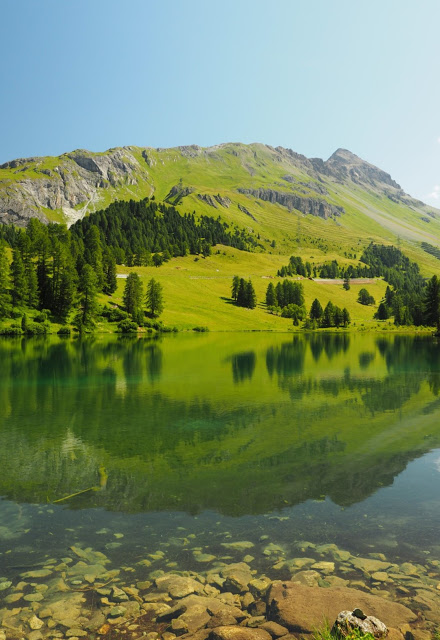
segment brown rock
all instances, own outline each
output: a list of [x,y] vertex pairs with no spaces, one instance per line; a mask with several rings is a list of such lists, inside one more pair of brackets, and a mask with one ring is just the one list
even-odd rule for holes
[[208,640],[271,640],[270,634],[266,631],[260,628],[254,629],[246,627],[228,626],[222,626],[212,630]]
[[272,637],[272,638],[276,638],[284,636],[289,633],[286,627],[282,626],[277,623],[273,621],[268,621],[264,623],[259,627],[268,632]]
[[227,611],[221,610],[213,616],[208,623],[207,627],[211,629],[223,626],[231,626],[236,625],[238,621],[232,614]]
[[405,606],[359,591],[345,587],[328,588],[310,587],[290,582],[275,581],[272,585],[268,596],[269,618],[293,631],[303,633],[311,633],[326,620],[334,620],[340,611],[359,607],[366,614],[375,616],[388,627],[399,627],[403,624],[415,621],[418,617]]

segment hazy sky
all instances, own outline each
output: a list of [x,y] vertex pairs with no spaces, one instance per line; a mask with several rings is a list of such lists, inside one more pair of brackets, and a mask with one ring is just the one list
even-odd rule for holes
[[341,146],[384,169],[410,193],[440,208],[440,0],[0,0],[2,59],[0,66],[0,161],[35,155],[56,155],[79,147],[96,151],[122,145],[164,147],[188,144],[206,146],[229,141],[260,142],[288,147],[306,155],[326,158]]

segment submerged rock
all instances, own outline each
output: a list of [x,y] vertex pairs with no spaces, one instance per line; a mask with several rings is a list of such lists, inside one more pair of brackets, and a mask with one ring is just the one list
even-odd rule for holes
[[373,616],[367,616],[359,609],[355,609],[353,612],[349,611],[343,611],[339,613],[335,621],[331,630],[331,634],[337,637],[345,637],[354,631],[359,631],[361,635],[370,634],[377,638],[383,638],[388,634],[388,630],[385,624],[375,617]]
[[268,596],[269,618],[295,632],[304,633],[312,633],[314,629],[320,626],[325,618],[330,620],[335,619],[341,610],[360,608],[363,611],[383,621],[386,626],[397,628],[403,624],[417,621],[417,616],[411,610],[401,604],[345,587],[337,587],[330,589],[324,589],[317,587],[310,587],[290,582],[274,581]]

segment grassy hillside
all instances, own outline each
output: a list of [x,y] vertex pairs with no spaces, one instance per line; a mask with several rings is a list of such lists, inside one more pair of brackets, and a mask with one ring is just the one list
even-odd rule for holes
[[[195,326],[206,326],[213,331],[258,330],[289,331],[294,329],[292,320],[276,316],[266,312],[265,295],[269,282],[277,283],[283,279],[275,277],[278,269],[287,262],[285,256],[270,254],[253,254],[222,246],[217,248],[218,252],[207,258],[195,260],[193,256],[175,258],[159,268],[147,267],[119,268],[120,272],[126,274],[135,270],[141,277],[145,286],[152,276],[162,284],[164,292],[165,310],[161,318],[166,325],[176,326],[180,329],[191,329]],[[388,323],[378,323],[372,319],[386,288],[386,283],[379,279],[368,285],[353,284],[347,293],[340,284],[323,283],[302,279],[307,310],[316,296],[324,307],[330,299],[336,305],[347,308],[356,327],[375,328],[389,327]],[[258,303],[256,309],[251,310],[236,306],[230,298],[233,275],[252,279],[256,291]],[[356,301],[360,288],[366,287],[376,301],[376,305],[366,307]],[[121,305],[125,281],[122,277],[118,282],[118,288],[111,300]],[[303,258],[311,257],[303,252]]]
[[[419,263],[425,276],[438,271],[439,261],[421,249],[422,241],[440,247],[440,212],[410,198],[383,172],[347,152],[337,152],[326,162],[309,160],[289,150],[258,144],[248,145],[233,143],[204,149],[199,147],[182,147],[171,149],[155,149],[136,147],[126,147],[95,153],[80,150],[54,158],[34,158],[7,163],[0,170],[0,221],[7,222],[16,218],[4,211],[15,211],[18,221],[37,214],[51,221],[71,221],[98,209],[104,208],[117,199],[138,199],[154,195],[157,200],[167,199],[182,212],[195,211],[197,215],[217,216],[251,230],[259,238],[259,251],[271,253],[274,240],[277,253],[289,256],[299,248],[307,251],[331,253],[343,258],[347,253],[360,255],[362,248],[371,241],[399,244],[408,255]],[[288,197],[297,196],[307,203],[311,200],[342,209],[343,213],[322,217],[301,212],[290,204],[285,205],[242,193],[241,188],[252,192],[259,189],[270,190]]]

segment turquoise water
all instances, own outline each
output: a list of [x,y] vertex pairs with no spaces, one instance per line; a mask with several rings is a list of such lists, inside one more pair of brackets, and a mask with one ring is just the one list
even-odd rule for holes
[[[284,579],[291,575],[291,559],[331,542],[355,556],[381,552],[394,563],[440,561],[440,377],[439,344],[429,337],[340,334],[334,335],[215,334],[170,336],[162,339],[22,340],[0,341],[0,577],[15,582],[24,568],[63,558],[73,544],[101,551],[133,581],[140,571],[138,563],[152,553],[150,570],[205,570],[218,559],[239,560],[248,555],[253,570]],[[279,546],[276,558],[266,550],[269,542]],[[245,548],[224,546],[239,540],[251,543]]]

